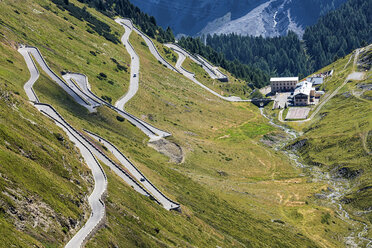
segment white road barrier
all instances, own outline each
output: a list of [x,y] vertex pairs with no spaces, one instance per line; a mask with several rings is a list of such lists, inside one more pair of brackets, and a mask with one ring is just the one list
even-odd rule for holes
[[136,166],[122,153],[121,153],[119,149],[105,139],[87,130],[85,130],[91,137],[105,146],[118,160],[129,172],[135,179],[140,182],[148,192],[150,192],[152,196],[156,198],[165,209],[170,210],[175,209],[179,209],[180,205],[177,203],[171,200],[162,193],[158,188],[154,186]]

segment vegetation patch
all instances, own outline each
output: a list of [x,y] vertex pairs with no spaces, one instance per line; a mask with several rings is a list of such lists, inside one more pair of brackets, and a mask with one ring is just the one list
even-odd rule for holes
[[322,224],[326,224],[329,225],[330,223],[331,216],[330,213],[326,212],[328,213],[323,214],[321,217],[321,222]]
[[121,116],[116,116],[116,119],[121,122],[124,122],[126,120]]
[[227,131],[225,135],[229,135],[229,137],[225,139],[231,139],[236,141],[240,141],[249,138],[255,138],[259,136],[267,134],[275,129],[271,125],[264,123],[250,123],[250,122],[242,125],[236,128],[232,128],[228,130]]
[[86,7],[80,8],[75,5],[74,4],[69,2],[69,0],[52,0],[52,2],[56,4],[61,10],[66,10],[70,13],[69,14],[80,20],[84,20],[87,21],[87,25],[93,30],[106,39],[116,44],[120,43],[120,42],[117,36],[111,33],[111,27],[105,23],[101,21],[92,15],[88,12]]
[[221,71],[228,76],[230,82],[221,82],[216,79],[212,79],[206,71],[202,67],[202,66],[196,63],[188,57],[187,57],[184,62],[182,66],[187,70],[191,72],[195,73],[195,77],[198,81],[220,94],[224,96],[231,96],[229,95],[238,96],[244,98],[248,98],[252,90],[249,83],[243,80],[237,79],[228,72],[220,68]]

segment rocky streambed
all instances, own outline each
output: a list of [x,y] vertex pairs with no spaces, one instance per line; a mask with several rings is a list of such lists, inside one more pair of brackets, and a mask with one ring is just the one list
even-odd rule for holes
[[366,237],[368,234],[369,227],[367,223],[353,218],[343,206],[345,202],[346,196],[350,189],[350,181],[344,177],[345,173],[348,175],[353,176],[352,174],[357,172],[349,172],[342,169],[344,168],[340,168],[335,172],[331,173],[322,171],[320,167],[307,165],[301,161],[301,159],[296,151],[307,143],[307,139],[300,139],[292,144],[291,143],[302,135],[285,126],[274,123],[269,117],[265,115],[262,108],[260,108],[261,115],[268,119],[271,125],[284,131],[287,135],[287,137],[281,137],[277,138],[273,137],[269,138],[269,142],[263,141],[266,144],[270,143],[270,145],[274,150],[282,152],[298,167],[302,168],[304,172],[309,174],[313,181],[319,181],[327,183],[329,186],[327,191],[315,195],[316,198],[325,200],[336,209],[336,211],[340,219],[356,227],[359,231],[352,230],[350,234],[344,238],[346,247],[372,247],[372,239]]

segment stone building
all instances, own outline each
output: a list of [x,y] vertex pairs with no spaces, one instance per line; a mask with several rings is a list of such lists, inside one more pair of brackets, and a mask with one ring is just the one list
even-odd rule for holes
[[271,78],[270,81],[271,89],[271,93],[275,94],[277,92],[285,92],[292,91],[295,89],[299,79],[298,77],[280,77],[276,78]]

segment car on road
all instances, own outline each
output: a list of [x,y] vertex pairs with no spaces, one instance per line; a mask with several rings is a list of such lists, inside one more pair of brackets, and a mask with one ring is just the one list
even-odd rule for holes
[[134,74],[133,77],[136,77],[136,74]]
[[143,182],[146,180],[143,178],[141,178],[140,181]]

